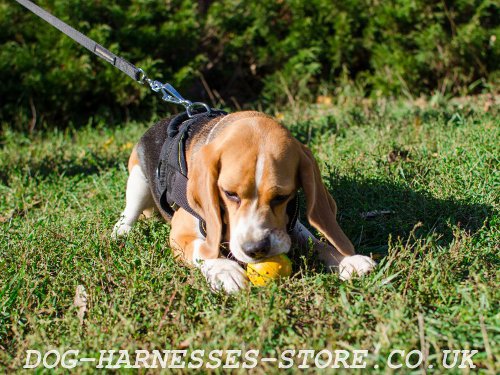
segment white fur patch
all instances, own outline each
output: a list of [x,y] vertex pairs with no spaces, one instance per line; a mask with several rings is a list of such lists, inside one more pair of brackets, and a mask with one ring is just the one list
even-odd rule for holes
[[258,197],[258,189],[261,183],[264,170],[264,165],[265,161],[263,153],[259,153],[256,164],[255,173],[255,195],[257,199]]
[[111,237],[112,239],[116,240],[121,237],[125,236],[131,231],[132,227],[131,225],[124,224],[122,219],[120,219],[114,226]]
[[227,259],[221,258],[213,259],[204,260],[200,268],[212,289],[217,290],[223,290],[228,293],[233,293],[245,288],[248,284],[248,279],[244,270],[237,262]]
[[271,256],[283,253],[287,253],[291,246],[291,239],[287,232],[283,230],[276,229],[272,230],[270,235],[271,245],[271,250],[269,254]]
[[339,267],[339,276],[341,280],[348,280],[357,274],[357,275],[361,276],[368,273],[373,270],[376,264],[372,259],[366,256],[360,255],[355,255],[351,256],[347,256],[340,262]]
[[264,237],[265,233],[261,228],[257,216],[257,199],[252,204],[252,206],[245,217],[241,217],[230,233],[230,250],[237,260],[247,263],[253,261],[253,259],[245,254],[242,248],[242,244],[251,241],[255,241]]
[[257,210],[257,203],[256,201],[246,217],[240,218],[234,229],[231,231],[230,244],[230,248],[232,253],[237,260],[246,263],[254,263],[258,260],[247,255],[242,248],[243,244],[247,242],[255,242],[260,240],[267,236],[270,237],[271,248],[267,256],[272,256],[288,252],[291,245],[291,241],[290,237],[285,231],[276,229],[271,230],[263,227],[258,219]]
[[154,205],[149,186],[146,178],[140,166],[139,165],[135,165],[130,172],[127,182],[126,195],[126,206],[120,218],[113,228],[112,237],[115,239],[128,233],[141,214],[144,210],[150,208]]

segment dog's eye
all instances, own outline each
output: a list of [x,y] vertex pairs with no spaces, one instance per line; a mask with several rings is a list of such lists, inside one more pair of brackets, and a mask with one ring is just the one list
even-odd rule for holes
[[271,205],[274,206],[278,205],[286,201],[290,196],[288,195],[278,195],[271,200]]
[[224,189],[224,192],[227,198],[232,201],[238,203],[240,203],[240,199],[237,193],[226,191]]

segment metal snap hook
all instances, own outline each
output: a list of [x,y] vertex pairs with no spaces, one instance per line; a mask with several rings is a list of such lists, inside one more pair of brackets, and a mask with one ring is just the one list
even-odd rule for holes
[[203,108],[203,111],[197,113],[202,113],[211,114],[211,109],[206,103],[198,102],[192,102],[183,98],[181,94],[169,83],[162,83],[159,81],[148,78],[144,70],[140,68],[137,68],[138,79],[136,80],[141,84],[148,83],[152,91],[161,93],[162,97],[161,99],[165,101],[180,105],[182,105],[186,108],[186,112],[189,118],[190,118],[197,114],[194,110]]

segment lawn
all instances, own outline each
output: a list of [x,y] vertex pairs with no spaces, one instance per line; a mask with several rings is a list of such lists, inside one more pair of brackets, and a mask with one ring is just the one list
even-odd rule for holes
[[[379,263],[373,274],[346,282],[324,271],[312,254],[291,253],[295,272],[291,279],[262,288],[255,287],[232,296],[210,292],[200,272],[177,264],[167,243],[169,226],[158,218],[140,221],[126,240],[118,243],[111,241],[110,232],[124,205],[127,157],[133,145],[150,123],[129,123],[114,129],[102,124],[77,129],[46,131],[30,135],[4,129],[0,140],[0,370],[20,369],[26,361],[26,350],[75,349],[83,356],[98,358],[100,349],[144,349],[259,350],[260,357],[275,357],[287,349],[367,350],[366,365],[372,372],[390,372],[387,359],[393,350],[420,350],[425,360],[413,370],[403,368],[401,372],[420,371],[430,364],[429,372],[443,373],[442,356],[445,349],[475,350],[473,371],[495,373],[499,368],[500,351],[499,192],[500,119],[497,106],[484,110],[482,101],[466,100],[451,102],[395,103],[355,101],[338,109],[315,105],[277,115],[296,137],[310,146],[320,162],[324,179],[339,206],[339,221],[360,254],[371,255]],[[81,284],[89,295],[82,325],[74,301],[77,286]],[[274,362],[260,362],[254,370],[258,373],[276,373],[280,371]],[[93,373],[94,365],[82,362],[73,371]],[[452,372],[469,371],[455,367]],[[394,362],[405,362],[396,356]]]

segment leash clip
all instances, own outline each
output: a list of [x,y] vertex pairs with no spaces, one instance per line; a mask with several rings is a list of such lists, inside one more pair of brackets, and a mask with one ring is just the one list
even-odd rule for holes
[[195,110],[200,108],[204,109],[203,113],[211,114],[211,109],[206,103],[200,102],[192,102],[188,100],[183,98],[180,94],[171,84],[167,83],[162,83],[158,81],[150,79],[142,68],[138,68],[138,77],[137,81],[141,84],[148,83],[153,92],[160,92],[162,95],[162,100],[176,104],[184,106],[187,114],[190,119],[197,113]]

